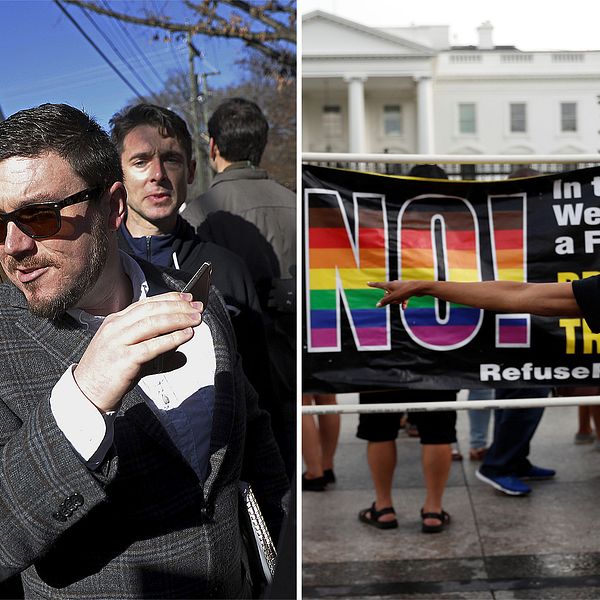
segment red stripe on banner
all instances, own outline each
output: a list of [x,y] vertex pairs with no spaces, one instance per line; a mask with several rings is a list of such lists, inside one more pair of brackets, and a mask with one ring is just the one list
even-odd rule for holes
[[385,230],[382,228],[365,228],[361,227],[359,230],[359,248],[385,248]]
[[348,233],[346,229],[336,228],[314,227],[309,227],[309,248],[352,248],[348,237]]
[[457,250],[466,250],[473,251],[477,248],[476,241],[476,236],[474,230],[464,230],[462,231],[446,231],[445,236],[448,249]]
[[494,241],[497,249],[519,249],[523,247],[523,232],[520,228],[519,230],[495,230],[494,235]]
[[425,230],[403,229],[401,233],[401,244],[403,248],[413,248],[430,249],[432,248],[431,239],[431,233],[429,229]]

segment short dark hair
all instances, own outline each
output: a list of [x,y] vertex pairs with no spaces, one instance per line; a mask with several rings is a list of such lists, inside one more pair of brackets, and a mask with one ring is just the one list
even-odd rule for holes
[[182,144],[188,163],[192,160],[192,139],[185,121],[178,115],[169,109],[156,105],[144,103],[126,107],[114,115],[109,121],[111,128],[111,138],[121,155],[123,151],[124,140],[128,133],[136,127],[144,125],[155,126],[163,137],[174,137]]
[[227,100],[220,104],[214,112],[208,122],[208,130],[210,137],[214,139],[221,155],[226,161],[233,162],[247,160],[258,167],[267,142],[269,125],[259,106],[253,102],[243,98],[236,97]]
[[75,173],[90,187],[100,186],[107,188],[117,181],[123,181],[123,176],[119,156],[108,135],[92,117],[80,110],[65,104],[45,104],[17,112],[0,122],[0,161],[15,157],[37,158],[46,153],[56,153],[68,162]]
[[532,177],[537,176],[542,174],[539,171],[529,166],[518,166],[508,175],[507,179],[511,179]]
[[408,176],[415,177],[431,179],[448,179],[448,175],[443,168],[435,164],[419,164],[414,166],[409,170]]

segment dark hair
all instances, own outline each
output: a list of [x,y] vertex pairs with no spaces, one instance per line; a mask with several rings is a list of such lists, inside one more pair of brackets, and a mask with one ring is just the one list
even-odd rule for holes
[[210,118],[208,124],[208,130],[210,137],[214,139],[222,157],[229,162],[234,162],[246,160],[250,161],[253,165],[258,166],[267,142],[269,126],[265,117],[261,110],[255,103],[243,98],[231,98],[219,105]]
[[419,165],[415,165],[409,170],[408,176],[415,177],[433,179],[449,179],[444,169],[434,164],[421,164]]
[[507,178],[509,179],[524,178],[536,176],[542,174],[537,170],[527,166],[519,166],[510,173]]
[[17,112],[0,123],[0,161],[15,157],[37,158],[46,153],[56,153],[68,162],[75,173],[84,180],[89,187],[101,186],[107,188],[115,182],[123,179],[119,156],[108,135],[91,116],[66,104],[47,104]]
[[118,112],[110,119],[111,131],[111,138],[121,155],[123,151],[123,146],[126,135],[137,126],[148,125],[157,127],[162,137],[174,137],[182,144],[188,163],[192,160],[192,141],[190,133],[184,120],[174,112],[161,106],[144,103],[135,105],[129,106]]

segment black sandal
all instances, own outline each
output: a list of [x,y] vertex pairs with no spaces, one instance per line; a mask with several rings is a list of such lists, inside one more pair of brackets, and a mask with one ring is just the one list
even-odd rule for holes
[[[445,526],[449,525],[450,521],[450,515],[443,510],[439,513],[429,512],[425,513],[421,508],[422,532],[425,533],[437,533],[442,531]],[[427,519],[435,519],[440,521],[440,525],[428,525],[423,522]]]
[[395,511],[393,507],[387,507],[377,511],[375,507],[375,502],[373,502],[372,507],[359,511],[359,520],[364,523],[368,524],[380,529],[390,529],[399,527],[396,519],[388,521],[379,521],[379,518],[384,515],[391,514],[395,514]]

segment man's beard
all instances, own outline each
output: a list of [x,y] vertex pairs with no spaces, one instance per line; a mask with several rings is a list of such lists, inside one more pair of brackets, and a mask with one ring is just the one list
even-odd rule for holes
[[[59,318],[69,309],[74,307],[84,295],[88,291],[95,285],[105,265],[108,252],[108,236],[104,224],[104,218],[101,210],[94,210],[90,231],[92,243],[86,256],[83,261],[84,269],[74,280],[70,288],[59,290],[56,296],[52,298],[44,298],[36,299],[34,295],[28,301],[30,311],[37,316],[53,320]],[[33,286],[37,285],[34,281]]]

